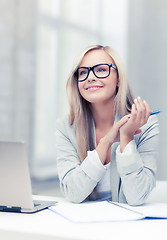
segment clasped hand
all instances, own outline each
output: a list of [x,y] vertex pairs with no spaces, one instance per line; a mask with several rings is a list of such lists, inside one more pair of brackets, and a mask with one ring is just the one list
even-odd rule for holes
[[111,145],[112,145],[113,142],[122,141],[120,140],[125,141],[123,145],[125,145],[130,141],[132,140],[134,135],[138,134],[141,132],[140,128],[145,124],[146,124],[150,115],[151,111],[150,107],[149,106],[146,101],[142,101],[142,100],[139,96],[138,98],[134,100],[134,104],[132,105],[131,114],[126,115],[117,122],[107,134],[106,136],[108,139]]

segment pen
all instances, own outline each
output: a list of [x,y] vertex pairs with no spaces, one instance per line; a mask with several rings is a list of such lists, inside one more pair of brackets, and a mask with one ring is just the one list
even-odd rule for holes
[[158,114],[162,112],[161,110],[156,110],[152,112],[151,111],[150,116],[153,115]]
[[[152,111],[150,114],[150,116],[161,113],[163,111],[161,110],[154,110],[156,111]],[[128,120],[130,117],[129,115]]]

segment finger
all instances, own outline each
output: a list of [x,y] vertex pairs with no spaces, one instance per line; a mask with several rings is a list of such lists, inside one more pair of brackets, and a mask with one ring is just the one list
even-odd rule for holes
[[132,114],[128,114],[130,115],[127,115],[122,118],[121,117],[121,121],[120,119],[116,124],[118,129],[120,129],[124,124],[128,122],[129,118],[129,116]]
[[144,120],[146,113],[146,109],[145,105],[140,97],[138,97],[138,98],[134,100],[138,115],[138,117],[142,122]]
[[133,120],[136,119],[137,113],[136,105],[134,104],[132,104],[131,114],[130,118]]
[[151,109],[147,102],[144,100],[143,102],[145,105],[146,111],[146,115],[147,121],[149,116],[150,116],[151,110]]

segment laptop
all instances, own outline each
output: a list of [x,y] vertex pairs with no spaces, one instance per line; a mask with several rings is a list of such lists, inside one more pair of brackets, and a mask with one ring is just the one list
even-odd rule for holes
[[25,144],[22,142],[0,142],[0,211],[10,212],[29,213],[33,213],[47,208],[57,203],[53,201],[33,201],[31,183],[28,165],[27,153]]

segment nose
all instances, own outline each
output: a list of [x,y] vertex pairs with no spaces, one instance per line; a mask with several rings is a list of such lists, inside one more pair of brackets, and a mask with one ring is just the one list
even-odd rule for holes
[[88,82],[95,81],[96,81],[96,77],[93,72],[94,71],[90,70],[87,80]]

